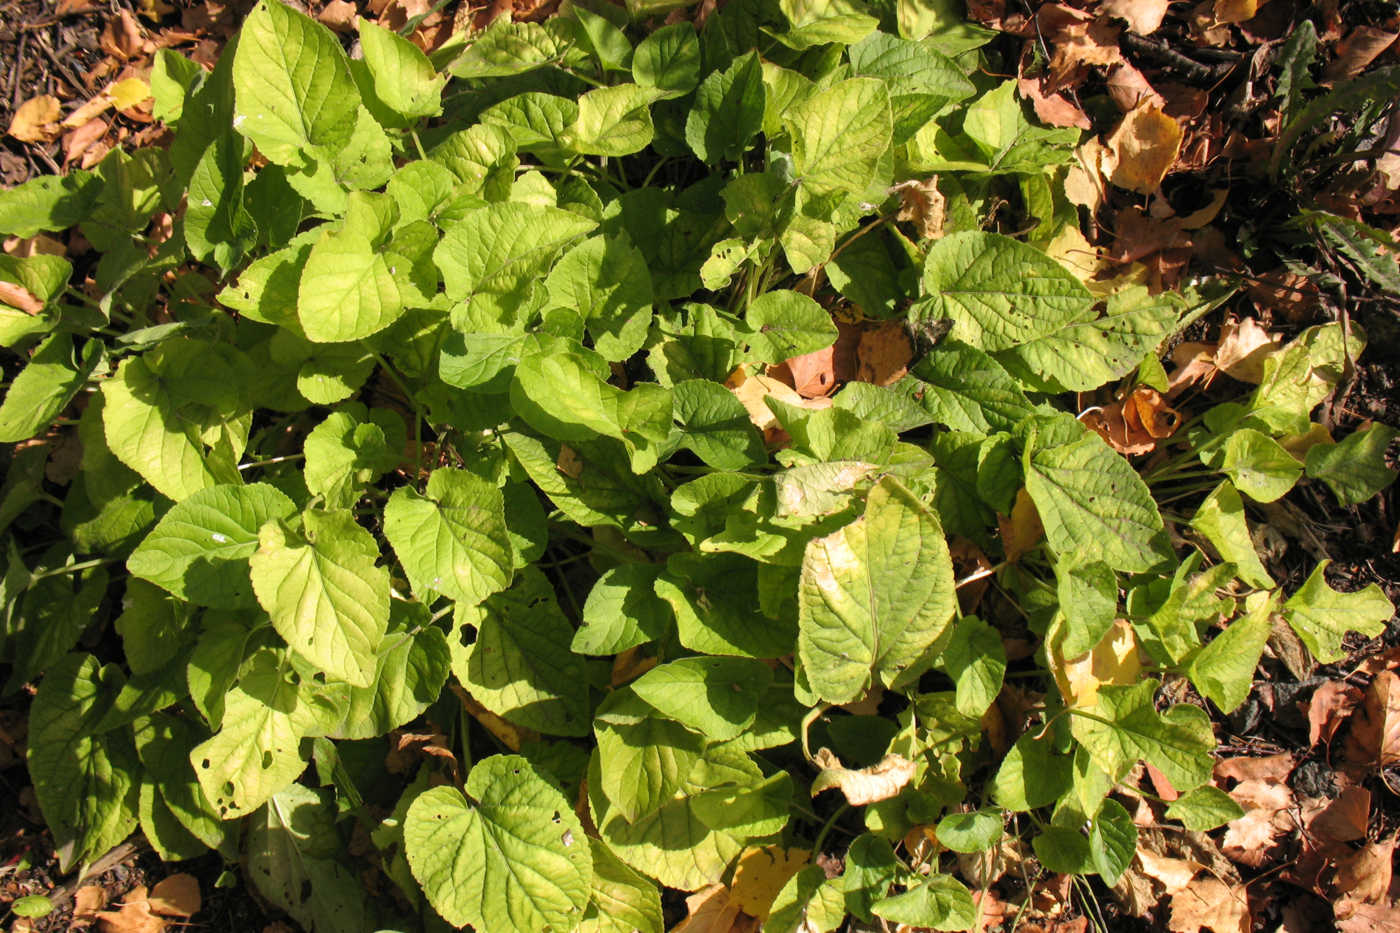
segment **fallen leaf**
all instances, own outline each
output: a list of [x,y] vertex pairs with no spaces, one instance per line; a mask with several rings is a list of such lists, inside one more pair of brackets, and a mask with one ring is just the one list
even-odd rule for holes
[[93,119],[74,129],[70,129],[64,136],[62,142],[65,163],[69,163],[82,159],[98,141],[105,136],[109,128],[107,122],[101,119]]
[[1246,318],[1241,320],[1228,322],[1223,326],[1215,357],[1215,366],[1234,379],[1258,385],[1262,380],[1265,360],[1279,352],[1284,344],[1277,335],[1269,334],[1255,319]]
[[1183,135],[1181,124],[1151,103],[1143,103],[1128,113],[1106,142],[1115,163],[1110,179],[1115,185],[1143,194],[1150,194],[1156,191],[1180,151]]
[[150,88],[146,81],[136,77],[132,77],[113,83],[103,92],[117,110],[129,110],[140,105],[152,97]]
[[99,36],[99,44],[103,51],[122,60],[134,58],[143,53],[144,45],[143,30],[133,13],[125,9],[121,9],[116,17],[110,20]]
[[1268,0],[1215,0],[1214,7],[1214,22],[1218,25],[1240,23],[1250,19],[1257,14],[1259,8],[1265,4]]
[[[1392,904],[1377,905],[1359,904],[1336,905],[1336,930],[1340,933],[1400,933],[1400,908]],[[1342,914],[1349,909],[1345,916]]]
[[1086,411],[1079,419],[1102,437],[1117,451],[1129,455],[1137,455],[1153,452],[1160,441],[1170,437],[1182,423],[1180,413],[1166,403],[1162,395],[1156,390],[1146,386],[1137,386],[1126,398]]
[[200,911],[202,902],[199,884],[195,877],[187,873],[177,873],[166,878],[156,884],[151,890],[148,898],[152,911],[165,916],[192,917]]
[[337,32],[350,33],[355,31],[358,14],[356,6],[346,0],[330,0],[317,14],[318,21]]
[[1141,72],[1131,64],[1125,62],[1113,68],[1106,77],[1105,84],[1110,96],[1121,111],[1127,113],[1146,101],[1160,108],[1166,108],[1166,101],[1152,86]]
[[1251,933],[1252,923],[1247,891],[1243,885],[1229,885],[1211,876],[1206,876],[1194,880],[1170,897],[1170,917],[1166,928],[1174,933],[1198,933],[1203,929],[1218,933]]
[[895,321],[886,321],[865,329],[862,333],[857,348],[857,380],[880,386],[888,386],[902,378],[907,372],[914,355],[913,346],[902,323]]
[[0,280],[0,304],[8,305],[27,314],[37,314],[44,310],[45,304],[21,285]]
[[167,921],[152,913],[145,886],[137,886],[125,895],[118,911],[100,911],[96,913],[102,933],[165,933]]
[[107,903],[107,892],[101,885],[82,885],[75,891],[73,914],[74,919],[94,919],[96,915]]
[[584,463],[575,450],[566,444],[561,444],[558,456],[556,460],[556,469],[563,475],[575,480],[583,473]]
[[1309,723],[1309,747],[1322,743],[1329,744],[1340,726],[1344,723],[1362,699],[1362,692],[1360,688],[1348,684],[1344,681],[1327,681],[1315,690],[1307,705],[1307,715]]
[[1103,12],[1124,19],[1134,33],[1145,36],[1150,34],[1160,27],[1171,0],[1106,0],[1102,5]]
[[1138,643],[1132,624],[1123,619],[1117,619],[1092,650],[1074,659],[1059,659],[1057,642],[1053,647],[1053,668],[1055,678],[1067,706],[1083,709],[1095,707],[1099,686],[1131,685],[1137,681],[1143,666]]
[[39,95],[23,102],[15,111],[8,130],[9,135],[23,142],[33,143],[50,142],[59,135],[60,129],[58,122],[61,112],[60,100],[50,95]]
[[1384,30],[1370,25],[1358,25],[1334,47],[1331,60],[1322,72],[1323,83],[1329,83],[1352,78],[1358,75],[1400,37],[1400,33]]
[[1272,781],[1248,780],[1242,782],[1228,793],[1247,811],[1243,816],[1229,823],[1221,843],[1221,851],[1232,860],[1257,869],[1272,859],[1274,845],[1280,835],[1292,829],[1292,823],[1286,811],[1292,802],[1292,793],[1286,785]]
[[1051,126],[1076,128],[1086,130],[1092,128],[1092,122],[1079,106],[1061,93],[1046,91],[1044,77],[1019,77],[1018,86],[1022,96],[1029,100],[1038,118]]
[[1400,761],[1400,678],[1393,670],[1383,670],[1375,677],[1365,693],[1363,705],[1352,719],[1352,727],[1346,741],[1346,757],[1357,764],[1378,764],[1382,769]]
[[1023,487],[1018,491],[1009,516],[998,515],[997,519],[999,531],[1004,550],[1006,562],[1013,563],[1042,540],[1044,536],[1044,528],[1037,509],[1027,490]]
[[1066,197],[1073,203],[1090,208],[1091,214],[1096,213],[1103,202],[1106,195],[1104,183],[1111,174],[1113,167],[1113,156],[1098,136],[1091,136],[1075,150],[1075,161],[1068,169],[1063,186]]
[[829,396],[835,389],[838,382],[835,372],[835,345],[811,353],[789,359],[768,369],[767,376],[792,386],[798,395],[804,398],[819,398]]
[[731,883],[730,898],[746,913],[760,920],[766,920],[773,901],[790,878],[809,863],[811,852],[805,849],[787,848],[780,845],[747,848],[738,858]]
[[1364,839],[1367,833],[1371,803],[1371,792],[1360,785],[1352,785],[1342,789],[1341,793],[1306,823],[1308,834],[1334,842],[1350,842]]
[[1081,67],[1117,65],[1124,61],[1119,45],[1120,28],[1104,20],[1071,23],[1059,30],[1052,43],[1054,48],[1049,65],[1049,78],[1052,85],[1061,86],[1070,80],[1072,75]]
[[897,186],[901,204],[895,219],[912,223],[922,239],[936,239],[942,235],[945,217],[946,200],[937,187],[937,175],[924,179],[917,179],[904,182]]
[[774,443],[784,437],[776,417],[764,401],[767,396],[771,395],[790,404],[810,409],[828,408],[833,404],[829,398],[806,399],[791,387],[775,378],[763,375],[749,375],[740,369],[737,380],[733,374],[727,384],[745,408],[753,424],[765,433],[765,440]]
[[1338,864],[1335,885],[1337,892],[1366,903],[1378,904],[1383,902],[1391,885],[1393,854],[1398,838],[1393,835],[1387,839],[1368,844]]
[[405,774],[416,768],[419,761],[425,756],[440,758],[448,761],[454,774],[458,771],[456,757],[447,746],[447,737],[440,733],[410,733],[394,731],[390,733],[390,746],[385,758],[385,767],[388,772],[395,774]]
[[1191,860],[1156,854],[1145,847],[1139,847],[1136,853],[1136,857],[1144,874],[1162,883],[1168,891],[1174,891],[1185,887],[1203,866]]
[[731,899],[729,888],[722,884],[712,884],[686,896],[687,916],[672,929],[670,933],[730,933],[740,912],[740,906]]
[[814,780],[811,789],[812,797],[830,788],[839,788],[851,806],[862,806],[895,796],[913,777],[917,767],[915,763],[897,754],[888,754],[876,765],[857,770],[845,768],[835,754],[825,747],[815,754],[814,761],[822,769]]
[[112,99],[104,92],[97,95],[76,109],[63,119],[62,126],[66,128],[75,128],[80,127],[96,118],[112,107]]

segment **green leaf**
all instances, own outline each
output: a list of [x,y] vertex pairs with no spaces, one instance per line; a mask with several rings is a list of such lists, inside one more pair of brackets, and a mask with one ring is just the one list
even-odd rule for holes
[[1178,790],[1185,792],[1204,783],[1209,779],[1213,762],[1210,753],[1216,747],[1208,716],[1197,707],[1182,703],[1159,715],[1152,702],[1159,683],[1154,678],[1129,686],[1100,686],[1094,716],[1073,715],[1070,720],[1073,733],[1097,765],[1115,779],[1121,778],[1137,761],[1145,759],[1160,769]]
[[993,354],[1041,338],[1061,329],[1091,319],[1093,298],[1076,277],[1059,263],[1033,247],[999,234],[980,232],[958,232],[936,241],[926,255],[923,276],[924,301],[917,307],[920,320],[952,319],[954,337]]
[[34,351],[21,371],[13,379],[0,406],[0,443],[12,443],[29,439],[44,429],[67,406],[102,360],[102,348],[99,341],[86,341],[75,360],[71,335],[56,333],[45,339]]
[[438,75],[425,54],[416,46],[396,33],[364,19],[359,19],[359,36],[365,64],[373,78],[374,94],[380,101],[403,117],[410,119],[435,116],[441,112],[441,92],[447,78]]
[[1187,829],[1197,832],[1207,832],[1243,816],[1245,811],[1236,801],[1223,791],[1213,786],[1205,785],[1180,796],[1167,807],[1166,814],[1167,818],[1180,820]]
[[1251,428],[1242,428],[1233,432],[1225,441],[1220,469],[1228,475],[1238,490],[1258,502],[1273,502],[1288,492],[1302,474],[1303,466],[1279,444],[1267,435]]
[[1056,753],[1049,738],[1037,739],[1033,732],[1027,732],[1020,737],[1005,756],[991,786],[991,796],[998,805],[1014,812],[1022,812],[1042,807],[1054,802],[1071,789],[1072,773],[1072,758]]
[[599,840],[588,837],[593,864],[592,888],[589,903],[582,920],[575,933],[662,933],[664,926],[660,894],[653,882],[621,861]]
[[360,233],[347,230],[336,234],[325,234],[313,245],[302,273],[298,295],[297,314],[305,336],[315,343],[331,343],[359,340],[385,329],[404,313],[404,297],[386,254],[376,250],[370,240]]
[[952,931],[970,930],[978,921],[978,909],[968,889],[961,883],[949,875],[933,874],[926,879],[923,884],[877,902],[872,907],[873,913],[883,919],[912,926]]
[[748,306],[744,320],[753,331],[748,340],[752,358],[760,362],[776,363],[832,346],[839,333],[829,313],[810,297],[790,290],[775,290],[762,294]]
[[1039,174],[1050,166],[1067,162],[1072,158],[1072,150],[1081,137],[1080,131],[1072,128],[1045,128],[1026,119],[1024,108],[1016,93],[1017,83],[1013,80],[1007,80],[983,95],[965,111],[962,126],[963,132],[980,150],[986,171],[1003,173],[1016,172]]
[[[138,473],[158,491],[177,502],[202,489],[225,483],[241,481],[231,456],[220,456],[220,450],[206,453],[199,422],[192,423],[190,414],[201,415],[206,427],[216,416],[201,411],[191,412],[189,358],[185,353],[167,354],[173,345],[166,343],[148,356],[128,358],[102,387],[104,399],[103,422],[108,447],[115,456]],[[203,360],[204,371],[199,388],[215,391],[238,385],[233,370],[213,353]],[[213,381],[221,377],[226,380],[221,388]]]
[[685,139],[690,148],[703,161],[714,165],[722,161],[737,161],[748,146],[749,140],[761,130],[765,96],[761,65],[758,54],[754,52],[735,59],[725,70],[712,72],[700,83],[695,93],[695,102],[688,115],[685,126]]
[[682,787],[700,757],[706,741],[677,722],[646,714],[647,710],[630,692],[615,694],[618,699],[601,707],[594,725],[597,747],[599,783],[597,789],[627,822],[634,822],[665,807]]
[[674,415],[684,432],[681,443],[716,470],[737,470],[766,459],[762,438],[754,426],[742,404],[733,393],[716,383],[706,380],[697,379],[679,382],[673,387]]
[[366,892],[355,872],[336,858],[344,849],[335,824],[335,805],[323,799],[322,793],[295,783],[273,796],[261,810],[250,819],[245,847],[246,873],[260,895],[292,917],[302,928],[330,933],[362,933],[366,928]]
[[[453,670],[460,682],[489,710],[515,723],[547,734],[578,736],[587,735],[589,706],[582,659],[568,649],[572,628],[559,607],[551,585],[540,569],[533,565],[525,569],[513,587],[475,608],[458,604],[456,619],[458,634],[452,638]],[[475,641],[463,649],[460,634],[469,634],[469,627],[475,627]]]
[[628,71],[633,52],[631,44],[619,27],[625,24],[625,18],[618,16],[610,18],[579,5],[571,10],[581,28],[579,39],[604,69],[611,71]]
[[1084,432],[1074,442],[1041,447],[1037,443],[1028,448],[1025,463],[1026,487],[1038,510],[1048,541],[1062,561],[1074,564],[1101,562],[1114,569],[1129,572],[1146,571],[1165,557],[1155,541],[1163,529],[1163,522],[1148,488],[1128,462],[1110,448],[1096,433]]
[[1064,874],[1084,874],[1094,870],[1089,840],[1077,829],[1051,825],[1046,827],[1031,841],[1036,857],[1047,871]]
[[403,616],[401,620],[391,622],[391,629],[379,648],[373,686],[350,688],[342,723],[333,733],[333,738],[368,739],[385,734],[410,722],[439,698],[450,669],[450,653],[446,638],[440,629],[430,624],[427,609],[414,613],[411,608],[423,608],[418,605],[395,601],[391,613]]
[[1309,448],[1306,457],[1306,473],[1309,478],[1321,480],[1328,484],[1341,505],[1356,505],[1371,498],[1395,480],[1397,471],[1387,466],[1385,456],[1387,448],[1400,435],[1400,431],[1383,424],[1374,424],[1364,430],[1356,431],[1337,444],[1319,444]]
[[1323,560],[1317,565],[1302,586],[1283,606],[1284,616],[1315,658],[1325,664],[1341,660],[1346,654],[1341,645],[1346,632],[1354,631],[1373,639],[1384,631],[1386,623],[1395,613],[1394,607],[1377,585],[1373,583],[1361,590],[1353,592],[1338,592],[1327,583],[1324,574],[1331,561]]
[[1235,620],[1192,658],[1187,669],[1190,679],[1200,693],[1210,699],[1224,712],[1231,713],[1244,702],[1251,689],[1255,670],[1272,630],[1273,601],[1261,594],[1250,597],[1254,603],[1245,614]]
[[650,144],[654,135],[654,127],[649,107],[658,97],[659,91],[634,84],[624,84],[592,90],[578,98],[578,116],[568,131],[567,144],[572,151],[585,155],[620,157],[638,152]]
[[1245,519],[1243,501],[1234,486],[1226,479],[1200,505],[1191,521],[1191,527],[1205,537],[1224,561],[1234,564],[1241,579],[1249,585],[1264,589],[1271,589],[1275,583],[1261,561],[1255,548]]
[[67,872],[76,864],[87,864],[124,840],[137,826],[137,776],[139,765],[129,734],[120,729],[94,736],[93,730],[114,694],[92,655],[69,654],[49,668],[35,695],[29,716],[28,768],[38,802],[60,855],[60,870]]
[[[165,814],[178,823],[184,832],[168,831],[166,837],[187,834],[209,848],[219,848],[227,842],[231,830],[238,830],[237,824],[222,823],[200,786],[190,762],[190,751],[209,733],[194,722],[165,713],[157,713],[137,722],[134,733],[136,747],[143,767],[142,809],[147,810],[146,800],[149,795],[151,814],[164,811],[157,820],[165,825]],[[156,821],[142,816],[143,827]]]
[[90,213],[103,188],[101,180],[89,172],[78,170],[65,175],[41,175],[15,187],[0,190],[0,233],[26,238],[43,231],[61,231],[76,225]]
[[841,194],[860,196],[876,181],[880,164],[891,144],[892,124],[889,97],[884,81],[874,78],[851,78],[835,84],[802,100],[784,113],[782,122],[792,136],[793,171],[804,190],[814,196]]
[[653,585],[660,571],[659,567],[649,564],[622,564],[606,571],[593,586],[583,606],[581,624],[574,634],[570,647],[574,653],[589,655],[612,655],[663,637],[671,622],[671,609],[653,592]]
[[995,809],[982,809],[970,812],[949,814],[937,823],[936,832],[939,842],[950,850],[961,853],[973,853],[986,851],[994,847],[1001,840],[1004,830],[1004,817],[1002,811]]
[[306,767],[299,749],[302,737],[323,734],[340,721],[345,697],[344,688],[318,685],[310,673],[295,670],[289,654],[263,647],[246,662],[245,671],[224,699],[221,731],[191,750],[189,756],[202,790],[220,818],[226,820],[252,813],[272,796],[292,784]]
[[514,22],[507,18],[497,18],[486,30],[478,34],[464,53],[448,69],[455,76],[462,78],[504,77],[523,73],[563,56],[564,46],[558,26],[529,22]]
[[818,865],[808,865],[792,876],[773,899],[763,929],[772,933],[831,933],[839,928],[846,915],[846,907],[840,879],[826,879],[825,871]]
[[1005,650],[1000,634],[991,626],[973,615],[959,620],[954,627],[952,637],[942,655],[942,660],[956,687],[956,706],[959,711],[968,716],[979,717],[986,712],[1001,691],[1006,664]]
[[937,516],[895,480],[887,476],[872,489],[863,516],[844,528],[807,544],[799,592],[799,656],[813,689],[827,702],[840,703],[856,699],[872,683],[890,686],[917,674],[930,659],[925,656],[946,629],[955,609],[951,561]]
[[769,617],[762,612],[757,593],[757,565],[751,560],[738,554],[675,554],[668,560],[667,572],[655,582],[655,592],[670,605],[675,615],[679,641],[688,649],[702,653],[776,659],[792,651],[795,632],[790,616]]
[[589,843],[569,801],[523,757],[496,755],[478,762],[469,773],[464,794],[453,787],[437,787],[424,792],[410,805],[404,825],[404,838],[409,865],[432,906],[452,925],[527,933],[547,929],[571,930],[579,924],[589,901],[593,867]]
[[954,340],[946,340],[912,366],[911,372],[920,382],[919,404],[936,420],[954,430],[983,434],[1012,429],[1034,411],[1021,386],[994,358],[967,344]]
[[243,22],[233,62],[233,76],[237,105],[234,127],[256,144],[260,152],[272,162],[296,167],[303,166],[309,158],[326,156],[349,144],[361,102],[343,48],[327,28],[274,0],[263,0]]
[[1400,291],[1400,265],[1393,253],[1395,242],[1391,235],[1359,221],[1319,211],[1306,211],[1299,219],[1321,233],[1323,239],[1343,255],[1362,278],[1379,290],[1392,293]]
[[585,320],[585,325],[594,340],[594,349],[607,360],[625,360],[642,347],[652,316],[651,309],[653,298],[650,273],[643,255],[625,235],[617,237],[593,237],[569,249],[549,273],[545,285],[551,305],[576,310]]
[[1133,860],[1137,846],[1138,832],[1131,815],[1118,801],[1109,798],[1104,800],[1090,830],[1089,847],[1091,862],[1106,884],[1115,885]]
[[1271,423],[1288,423],[1296,433],[1306,433],[1309,428],[1309,413],[1330,394],[1342,377],[1349,363],[1360,355],[1365,346],[1365,339],[1354,326],[1347,335],[1339,322],[1307,328],[1285,346],[1283,352],[1265,358],[1262,379],[1252,398],[1251,407],[1254,413],[1269,418]]
[[9,903],[9,909],[15,916],[23,918],[41,918],[46,916],[54,910],[54,903],[45,895],[27,895],[15,899]]
[[998,354],[998,358],[1029,387],[1046,391],[1089,391],[1135,370],[1174,326],[1177,320],[1177,308],[1171,300],[1150,298],[1144,287],[1117,292],[1109,298],[1104,316],[1067,324]]
[[1064,636],[1060,644],[1060,655],[1066,659],[1077,658],[1098,645],[1117,617],[1118,599],[1118,583],[1116,575],[1104,564],[1097,563],[1067,568],[1057,568],[1056,578],[1058,598],[1065,622]]
[[442,273],[446,295],[455,300],[465,299],[476,293],[499,295],[518,295],[529,288],[548,268],[556,252],[571,241],[595,228],[594,222],[569,211],[514,202],[490,205],[468,212],[460,222],[447,229],[433,256]]
[[401,487],[392,494],[384,508],[384,534],[393,547],[416,595],[423,600],[433,591],[447,596],[461,605],[473,606],[509,585],[514,571],[512,545],[507,531],[502,493],[496,486],[465,470],[444,468],[431,473],[424,497],[410,487]]
[[358,499],[364,486],[395,467],[399,461],[406,442],[406,434],[402,418],[396,412],[379,408],[367,410],[359,403],[351,403],[341,410],[333,412],[307,434],[303,445],[305,481],[309,492],[323,497],[327,507],[348,508]]
[[772,677],[772,670],[760,661],[744,658],[697,657],[678,660],[652,668],[630,685],[634,694],[664,715],[711,739],[726,740],[738,736],[753,723],[761,696]]
[[261,529],[259,549],[250,558],[252,589],[280,635],[303,657],[330,675],[358,687],[373,684],[377,653],[389,620],[389,571],[375,563],[380,551],[372,536],[357,524],[350,511],[309,511],[302,513],[303,535],[293,538],[280,522],[269,522]]
[[700,80],[701,64],[701,49],[693,23],[681,21],[653,31],[637,45],[632,60],[631,71],[636,84],[663,92],[665,98],[682,96],[695,89]]
[[291,500],[272,486],[260,483],[246,486],[222,485],[200,490],[171,508],[126,561],[131,574],[155,583],[177,596],[198,605],[232,609],[256,607],[257,603],[249,582],[248,561],[258,548],[259,529],[269,521],[290,518],[297,510]]
[[878,27],[878,20],[866,12],[863,5],[849,0],[780,0],[779,6],[790,25],[788,32],[774,36],[789,48],[800,50],[831,43],[846,45],[857,43]]

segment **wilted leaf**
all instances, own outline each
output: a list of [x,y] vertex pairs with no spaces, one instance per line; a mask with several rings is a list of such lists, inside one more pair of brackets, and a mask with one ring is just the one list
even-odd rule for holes
[[888,754],[877,764],[864,769],[854,770],[845,768],[835,754],[823,747],[813,759],[822,769],[812,784],[811,792],[813,796],[833,787],[840,789],[852,806],[861,806],[890,798],[898,794],[914,776],[917,765],[898,754]]

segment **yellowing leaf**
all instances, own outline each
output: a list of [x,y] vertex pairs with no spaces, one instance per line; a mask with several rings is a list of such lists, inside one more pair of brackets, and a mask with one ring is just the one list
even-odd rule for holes
[[150,87],[145,80],[133,77],[114,83],[105,90],[104,94],[114,107],[120,110],[130,109],[137,106],[152,96]]
[[1107,146],[1115,163],[1109,178],[1115,185],[1144,194],[1150,194],[1156,190],[1175,161],[1180,150],[1183,138],[1182,128],[1177,121],[1149,102],[1143,102],[1129,112],[1107,141]]
[[790,878],[808,863],[810,854],[809,850],[771,845],[746,849],[740,856],[736,866],[730,893],[731,901],[739,905],[744,912],[761,920],[766,920],[774,900]]
[[1130,623],[1119,618],[1105,634],[1096,647],[1086,654],[1074,659],[1055,658],[1052,666],[1057,682],[1068,706],[1090,708],[1095,705],[1099,687],[1106,685],[1122,686],[1136,683],[1142,667],[1136,636]]
[[10,135],[24,142],[48,142],[56,138],[59,133],[58,121],[60,113],[60,100],[50,95],[40,95],[27,100],[21,104],[12,118],[9,130]]
[[829,749],[823,748],[815,755],[814,762],[823,769],[813,782],[811,792],[813,796],[833,787],[839,788],[852,806],[860,806],[894,797],[913,777],[917,768],[914,763],[897,754],[887,754],[878,764],[859,770],[846,769]]

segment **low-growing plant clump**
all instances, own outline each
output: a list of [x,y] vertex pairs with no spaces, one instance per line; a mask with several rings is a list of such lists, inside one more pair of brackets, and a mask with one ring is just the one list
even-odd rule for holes
[[[1244,812],[1212,779],[1212,716],[1240,706],[1274,627],[1286,623],[1319,662],[1342,659],[1345,633],[1380,634],[1394,609],[1377,587],[1339,593],[1317,569],[1289,595],[1255,552],[1245,504],[1275,502],[1302,480],[1325,484],[1343,505],[1364,501],[1393,480],[1384,452],[1398,432],[1378,423],[1334,442],[1310,418],[1366,346],[1355,323],[1317,325],[1251,356],[1257,389],[1195,413],[1170,409],[1163,354],[1232,290],[1212,281],[1155,294],[1133,276],[1087,277],[1077,208],[1062,191],[1081,131],[1040,127],[983,56],[991,34],[924,3],[728,3],[704,23],[634,24],[620,7],[583,5],[542,23],[503,22],[427,55],[395,32],[361,21],[355,58],[327,28],[275,0],[263,0],[211,72],[163,50],[150,80],[155,115],[174,130],[170,147],[111,152],[97,166],[0,192],[0,234],[77,230],[93,249],[85,258],[0,256],[0,342],[21,356],[0,409],[0,440],[15,445],[0,499],[8,692],[38,680],[29,723],[28,769],[65,869],[89,863],[137,830],[169,861],[217,850],[305,930],[661,931],[663,890],[708,893],[774,930],[834,931],[848,918],[953,931],[975,926],[978,908],[955,860],[1026,843],[1044,870],[1117,882],[1137,851],[1134,800],[1184,830],[1210,831]],[[1316,212],[1303,217],[1368,264],[1389,260],[1365,225]],[[1308,110],[1289,144],[1352,99],[1336,92]],[[1145,435],[1146,466],[1120,454]],[[1081,412],[1077,394],[1097,393],[1110,404]],[[360,873],[373,863],[384,884],[368,892]]]

